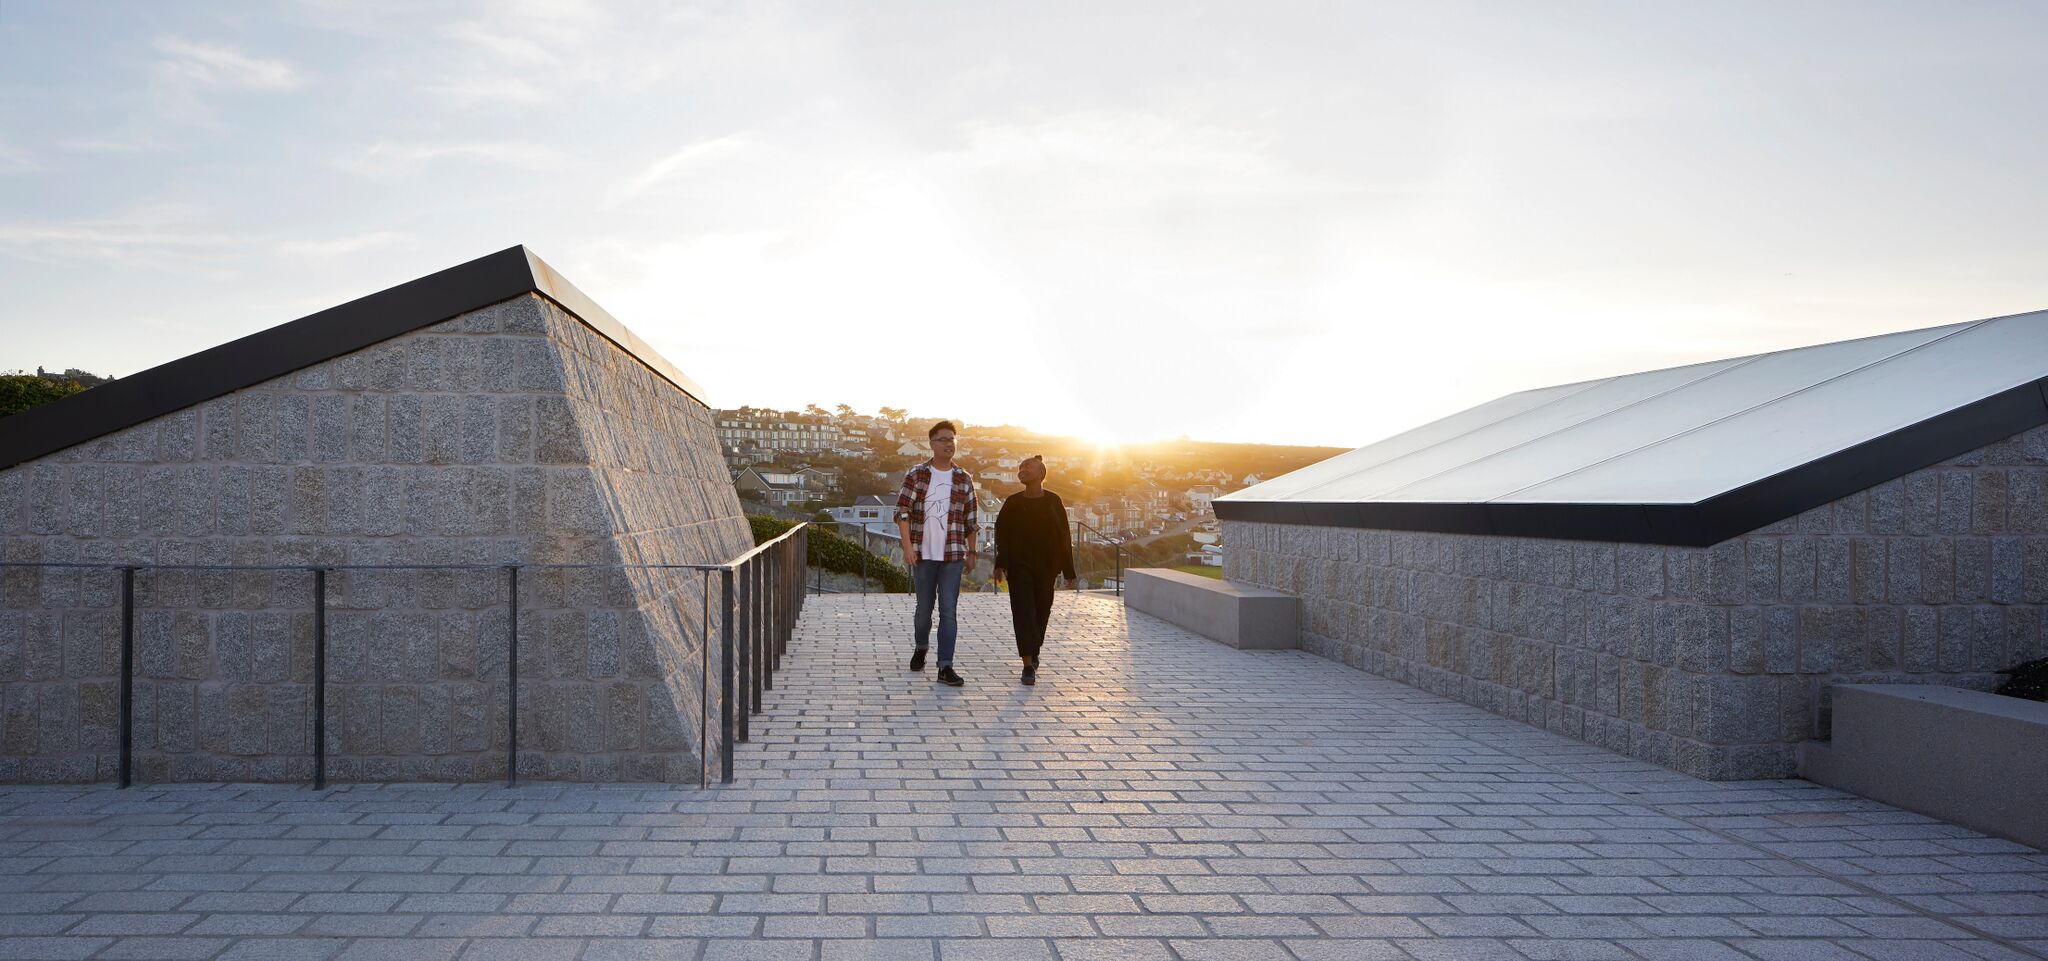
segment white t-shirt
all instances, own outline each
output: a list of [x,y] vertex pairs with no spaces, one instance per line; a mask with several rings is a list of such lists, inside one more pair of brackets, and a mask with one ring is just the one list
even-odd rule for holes
[[925,501],[923,537],[919,559],[945,560],[947,533],[951,503],[952,471],[932,468]]

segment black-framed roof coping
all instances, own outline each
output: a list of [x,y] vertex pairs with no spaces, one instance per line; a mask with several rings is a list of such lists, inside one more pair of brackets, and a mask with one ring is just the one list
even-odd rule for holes
[[[1212,502],[1218,519],[1322,526],[1708,547],[2048,423],[2048,376],[2036,376],[2021,382],[1988,383],[1970,400],[1783,469],[1687,503],[1666,501],[1632,503],[1613,497],[1578,502],[1494,499],[1323,497],[1280,494],[1261,499],[1258,486]],[[1925,347],[1967,329],[1985,329],[1999,321],[2029,325],[2029,338],[2048,337],[2048,312],[2033,312],[1926,330]],[[1667,374],[1688,368],[1668,369],[1521,392],[1480,406],[1485,408],[1520,395],[1564,396],[1646,374]],[[1513,419],[1520,410],[1455,429],[1451,435],[1421,444],[1419,451]],[[1880,390],[1908,394],[1927,384],[1887,382],[1874,362],[1854,371],[1880,381]],[[2035,365],[2048,375],[2048,350],[2006,357],[2013,370]],[[1798,349],[1691,366],[1706,369],[1815,349]],[[1480,410],[1474,408],[1404,433],[1417,435]],[[1818,345],[1822,349],[1900,336],[1886,336]],[[1921,374],[1955,375],[1937,364]],[[1684,386],[1655,395],[1683,395]],[[1316,487],[1332,482],[1319,476]],[[1551,403],[1540,399],[1532,410]]]
[[522,244],[219,345],[0,420],[0,471],[454,318],[528,293],[544,296],[697,402],[710,406],[702,388]]

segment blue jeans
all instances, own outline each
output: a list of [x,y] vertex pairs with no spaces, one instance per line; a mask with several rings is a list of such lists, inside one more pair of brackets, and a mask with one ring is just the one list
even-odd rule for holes
[[914,617],[915,647],[920,650],[928,648],[932,624],[932,615],[935,602],[939,612],[937,667],[951,666],[957,638],[956,607],[965,561],[945,561],[919,560],[914,573],[916,605]]

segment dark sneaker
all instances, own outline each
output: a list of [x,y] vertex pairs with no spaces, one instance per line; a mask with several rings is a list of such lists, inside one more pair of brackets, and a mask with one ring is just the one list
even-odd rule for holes
[[1020,679],[1021,683],[1025,685],[1035,685],[1036,679],[1036,667],[1023,667]]
[[924,667],[927,651],[924,647],[915,649],[909,664],[909,670],[914,671],[922,671]]
[[964,684],[962,677],[949,665],[939,669],[936,676],[939,682],[952,686],[958,687]]

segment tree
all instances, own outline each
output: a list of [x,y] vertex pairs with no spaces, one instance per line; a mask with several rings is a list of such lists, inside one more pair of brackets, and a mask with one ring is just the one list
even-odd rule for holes
[[815,417],[823,418],[829,416],[828,411],[814,402],[813,404],[807,404],[805,408],[805,413]]
[[855,415],[855,410],[848,404],[842,403],[835,406],[835,410],[840,418],[849,418]]
[[902,423],[905,419],[907,415],[907,410],[902,408],[882,407],[879,410],[880,415],[887,420],[898,423]]
[[81,392],[88,387],[75,379],[53,379],[31,374],[0,374],[0,417],[19,413]]

